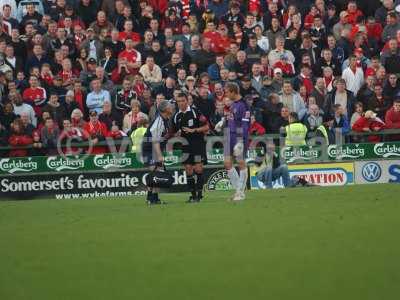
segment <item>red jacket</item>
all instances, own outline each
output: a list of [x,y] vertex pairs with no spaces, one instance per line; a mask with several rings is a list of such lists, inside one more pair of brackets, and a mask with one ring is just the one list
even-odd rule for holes
[[148,4],[154,9],[154,11],[158,12],[162,16],[164,15],[166,10],[168,7],[168,0],[147,0]]
[[[33,139],[29,136],[24,134],[12,134],[9,139],[8,141],[10,145],[11,146],[15,147],[20,146],[27,146],[33,143]],[[27,156],[29,150],[25,149],[14,149],[10,151],[9,156],[12,157],[22,157]]]
[[385,120],[387,129],[388,128],[391,129],[400,129],[400,112],[395,112],[393,107],[386,112]]
[[[87,135],[92,139],[96,138],[97,137],[100,141],[104,141],[105,138],[108,137],[108,132],[107,128],[105,124],[99,121],[95,124],[91,123],[93,122],[88,122],[84,125],[83,129],[85,133],[85,135]],[[105,146],[95,146],[91,149],[88,150],[92,154],[99,154],[106,153],[107,151],[107,147]]]
[[304,21],[304,28],[306,29],[310,29],[312,26],[314,22],[314,15],[313,15],[310,13],[306,15]]
[[354,13],[353,11],[352,13],[347,10],[348,16],[348,23],[352,25],[355,25],[357,23],[357,19],[359,16],[363,16],[363,12],[362,14],[361,10],[357,9]]
[[[353,131],[360,132],[364,132],[362,128],[369,128],[371,131],[372,129],[378,127],[380,131],[381,130],[385,129],[385,123],[378,118],[372,121],[362,116],[353,124],[352,129]],[[380,137],[371,135],[372,136],[368,136],[368,141],[375,143],[380,142]]]
[[380,23],[376,23],[369,25],[371,24],[366,23],[367,32],[368,38],[373,38],[379,41],[380,41],[383,30],[382,26]]
[[250,127],[249,129],[249,133],[252,135],[264,135],[265,133],[265,129],[262,125],[257,122],[253,122]]
[[[205,38],[210,39],[211,43],[211,51],[215,53],[223,53],[227,50],[222,48],[225,47],[226,39],[223,40],[221,35],[219,32],[215,31],[211,32],[212,31],[208,31],[203,33],[203,38]],[[229,43],[228,46],[229,48]]]

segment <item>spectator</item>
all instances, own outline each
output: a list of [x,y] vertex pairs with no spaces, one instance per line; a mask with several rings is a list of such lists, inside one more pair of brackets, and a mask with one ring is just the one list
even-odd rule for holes
[[51,94],[48,102],[43,108],[43,112],[47,112],[50,114],[50,118],[57,122],[60,127],[62,124],[62,120],[64,120],[67,116],[67,112],[64,106],[60,104],[59,99],[57,94]]
[[295,58],[292,52],[288,50],[284,49],[284,47],[285,39],[281,36],[277,36],[279,37],[276,37],[275,45],[275,49],[271,50],[268,55],[268,59],[271,66],[275,65],[275,64],[281,57],[283,55],[287,57],[289,62],[293,64],[295,60]]
[[348,90],[352,92],[356,95],[364,82],[364,75],[363,70],[359,67],[357,65],[357,58],[354,56],[350,56],[349,61],[349,67],[348,67],[343,71],[342,78],[345,80],[346,84]]
[[298,93],[293,89],[291,82],[287,81],[285,81],[283,85],[282,93],[280,95],[280,102],[282,102],[285,107],[288,107],[290,113],[295,112],[297,115],[298,120],[304,119],[303,118],[306,112],[306,109],[305,104]]
[[[364,116],[360,117],[353,125],[352,130],[358,132],[375,132],[383,130],[385,128],[385,124],[381,119],[377,118],[376,114],[372,111],[369,110],[365,112]],[[375,143],[380,141],[381,140],[379,136],[377,136],[369,135],[367,139],[370,143],[371,142]]]
[[[400,98],[399,100],[398,98],[394,100],[393,105],[386,113],[385,117],[386,127],[390,129],[400,129]],[[393,137],[397,140],[399,140],[399,136],[397,136]]]
[[336,88],[331,91],[327,96],[323,109],[325,113],[332,115],[334,114],[334,104],[340,104],[342,108],[344,113],[348,118],[352,115],[353,111],[353,107],[355,100],[352,92],[346,89],[346,82],[342,79],[337,80]]
[[385,115],[387,110],[392,106],[392,102],[391,100],[384,97],[383,93],[383,89],[381,85],[375,85],[374,88],[374,92],[373,97],[370,98],[368,102],[367,109],[367,110],[371,110],[378,115],[376,116],[382,120],[386,119],[385,118]]
[[384,83],[383,93],[385,97],[386,97],[393,100],[398,93],[400,89],[400,84],[396,75],[397,74],[388,74],[388,78]]
[[123,122],[123,130],[126,134],[130,136],[132,132],[133,131],[137,128],[139,120],[144,118],[148,119],[147,115],[141,112],[141,106],[140,102],[136,100],[132,100],[131,103],[131,111],[125,115]]
[[238,51],[236,57],[236,61],[233,65],[232,70],[236,72],[238,77],[241,77],[246,75],[249,74],[250,70],[250,67],[248,63],[247,64],[247,59],[246,52],[242,51]]
[[104,70],[108,78],[109,77],[112,75],[112,71],[117,67],[117,59],[115,58],[111,48],[105,48],[104,52],[106,57],[100,60],[100,65]]
[[133,73],[137,73],[141,65],[141,55],[138,51],[134,49],[134,43],[132,39],[128,37],[125,41],[125,50],[124,50],[120,53],[118,57],[121,58],[125,58],[127,62],[129,70],[133,72]]
[[137,100],[137,96],[136,92],[132,89],[132,84],[130,79],[126,77],[123,81],[122,85],[122,89],[118,90],[116,94],[115,101],[115,106],[118,111],[123,114],[124,114],[128,113],[131,107],[130,105],[132,100]]
[[46,154],[49,155],[55,155],[58,153],[57,148],[58,139],[59,135],[59,129],[57,125],[55,123],[52,118],[47,118],[45,121],[45,125],[42,129],[40,134],[42,143],[44,148],[46,149]]
[[[85,133],[85,137],[89,139],[91,147],[88,150],[90,154],[101,154],[107,152],[107,147],[103,146],[104,144],[105,139],[108,135],[108,131],[105,124],[98,120],[98,115],[96,110],[92,110],[89,114],[89,122],[84,124],[83,129]],[[98,145],[102,143],[103,145]]]
[[103,110],[102,112],[99,116],[99,121],[106,125],[107,130],[111,131],[112,127],[116,124],[119,128],[122,124],[121,120],[122,118],[122,114],[114,110],[110,101],[105,101],[103,105]]
[[110,93],[102,88],[100,79],[97,79],[97,78],[91,81],[92,92],[87,95],[86,102],[87,107],[91,110],[95,110],[97,114],[102,112],[103,105],[105,101],[111,101],[110,98]]
[[382,64],[389,73],[396,73],[394,74],[400,73],[400,50],[398,47],[398,43],[396,39],[390,39],[388,43],[388,47],[389,49],[383,51],[383,52],[381,56],[381,62]]
[[350,127],[347,115],[345,114],[341,104],[335,104],[334,107],[334,117],[330,126],[331,130],[335,132],[339,131],[341,135],[342,136],[346,134],[350,131]]
[[197,64],[198,67],[200,72],[204,72],[207,71],[207,67],[213,63],[214,63],[215,59],[215,55],[211,50],[211,43],[210,39],[206,38],[204,38],[202,42],[202,48],[196,52],[197,53],[193,56],[192,61]]
[[11,91],[9,97],[13,105],[14,114],[18,116],[21,116],[25,112],[28,116],[29,114],[30,123],[32,123],[35,127],[37,124],[37,118],[35,113],[31,105],[24,103],[23,103],[21,95],[19,94],[15,91]]
[[23,97],[24,102],[28,103],[29,104],[33,107],[36,114],[37,115],[41,115],[41,110],[44,106],[46,103],[47,97],[46,90],[43,88],[39,86],[39,82],[38,77],[32,75],[29,79],[29,83],[30,87],[24,90],[22,97]]
[[387,20],[387,16],[390,11],[394,11],[395,8],[393,0],[383,0],[382,3],[383,5],[376,10],[375,14],[375,18],[380,24],[384,26],[386,24]]
[[[2,134],[3,132],[3,131],[8,132],[9,132],[11,124],[17,117],[17,116],[14,112],[14,108],[13,103],[10,102],[5,104],[3,109],[1,110],[0,111],[0,125],[2,129]],[[31,117],[28,113],[29,118]]]
[[11,150],[10,151],[8,155],[11,157],[22,157],[27,156],[28,152],[27,147],[31,145],[33,141],[32,137],[25,134],[23,128],[22,121],[18,119],[17,119],[12,123],[11,128],[11,133],[8,142],[11,146],[16,148]]
[[313,104],[309,106],[308,112],[304,119],[304,123],[309,131],[312,132],[316,130],[323,122],[323,117],[320,113],[319,107],[315,104]]
[[250,135],[258,135],[258,136],[266,134],[265,133],[265,128],[259,123],[257,121],[254,115],[252,115],[250,119],[250,124],[249,131]]
[[143,77],[145,82],[150,85],[154,87],[160,84],[162,79],[162,75],[161,68],[157,65],[155,64],[154,59],[152,56],[147,56],[145,64],[141,66],[139,72]]
[[[82,43],[80,46],[81,49],[85,49],[88,54],[89,59],[92,58],[96,61],[101,60],[104,56],[104,48],[103,44],[98,38],[93,29],[94,28],[88,28],[86,31],[86,37],[87,37]],[[89,1],[87,0],[80,0],[83,1]],[[93,0],[88,0],[91,1]]]
[[370,98],[374,96],[374,92],[375,78],[374,76],[368,76],[365,82],[358,92],[357,95],[357,100],[363,103],[364,107],[368,107],[368,102]]
[[358,119],[363,116],[364,112],[364,106],[362,102],[356,102],[355,105],[355,110],[351,118],[350,123],[350,127],[353,128],[353,126]]
[[222,55],[217,55],[216,58],[215,63],[211,64],[207,69],[207,73],[208,73],[212,81],[216,81],[220,80],[220,70],[224,68],[225,68],[224,60],[224,56]]
[[397,16],[396,12],[392,11],[387,14],[387,19],[386,17],[387,23],[383,30],[382,35],[382,40],[385,42],[389,40],[390,39],[396,39],[397,33],[400,29],[400,24],[398,23]]
[[21,119],[21,123],[23,127],[24,132],[29,136],[33,136],[33,132],[35,131],[35,127],[30,121],[29,114],[25,112],[23,112],[20,117]]

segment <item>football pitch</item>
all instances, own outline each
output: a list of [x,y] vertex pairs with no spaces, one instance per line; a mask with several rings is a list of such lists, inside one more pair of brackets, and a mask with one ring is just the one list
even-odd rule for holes
[[82,299],[175,299],[271,299],[275,300],[290,299],[398,299],[400,294],[400,185],[365,185],[331,188],[302,188],[282,190],[248,192],[246,201],[239,203],[226,202],[230,192],[208,192],[205,201],[199,204],[185,204],[187,194],[162,195],[169,205],[149,207],[144,204],[144,198],[126,199],[0,201],[0,300],[29,299],[39,300]]

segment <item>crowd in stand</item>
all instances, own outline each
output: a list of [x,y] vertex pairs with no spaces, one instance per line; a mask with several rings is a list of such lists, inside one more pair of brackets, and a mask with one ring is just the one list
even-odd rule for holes
[[[324,126],[328,131],[340,129],[344,134],[351,130],[364,132],[400,128],[400,1],[386,0],[378,1],[270,0],[229,1],[225,0],[102,0],[0,0],[0,146],[11,146],[15,149],[0,151],[1,156],[55,155],[57,143],[66,139],[89,140],[94,144],[93,152],[100,153],[108,150],[98,144],[107,137],[115,139],[134,136],[137,128],[144,128],[157,116],[157,103],[165,99],[173,102],[177,94],[184,92],[192,103],[207,117],[211,126],[210,134],[216,134],[212,128],[229,112],[231,102],[224,95],[224,85],[228,82],[238,82],[240,91],[252,114],[250,132],[254,135],[277,133],[288,124],[293,112],[311,133]],[[369,141],[379,141],[379,136],[372,136]],[[27,150],[17,146],[31,146]]]

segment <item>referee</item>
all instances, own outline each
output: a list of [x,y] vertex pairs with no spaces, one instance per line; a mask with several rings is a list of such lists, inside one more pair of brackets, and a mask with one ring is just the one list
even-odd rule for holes
[[185,159],[183,162],[187,176],[187,180],[191,195],[188,201],[189,203],[198,202],[203,198],[203,187],[204,183],[203,166],[207,161],[206,150],[206,143],[204,136],[209,129],[208,120],[198,109],[193,106],[189,105],[187,95],[183,93],[179,93],[176,98],[176,102],[178,110],[172,119],[172,131],[176,133],[186,140],[186,144],[182,146],[182,151]]
[[[169,128],[169,120],[173,113],[173,106],[168,101],[164,100],[159,103],[158,107],[158,115],[147,129],[143,137],[142,150],[142,157],[143,163],[149,167],[151,171],[160,170],[164,170],[163,159],[163,153],[165,150],[167,142],[167,136]],[[158,195],[158,189],[148,184],[147,200],[148,204],[162,204]]]

